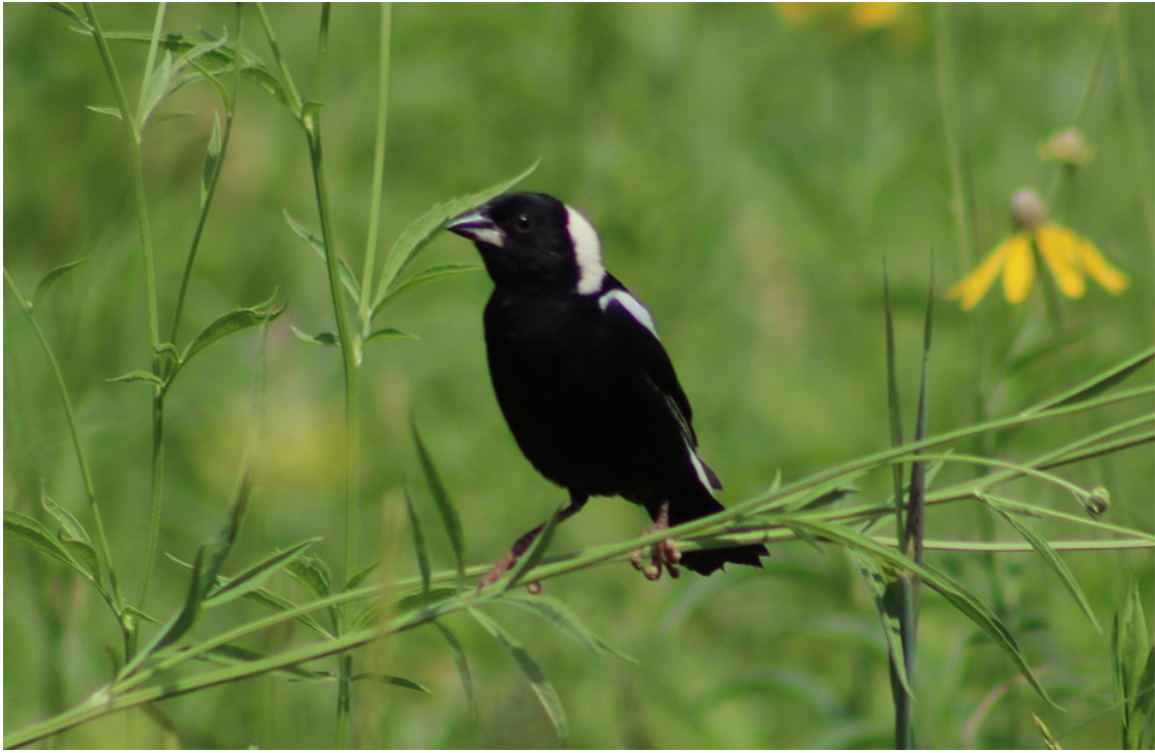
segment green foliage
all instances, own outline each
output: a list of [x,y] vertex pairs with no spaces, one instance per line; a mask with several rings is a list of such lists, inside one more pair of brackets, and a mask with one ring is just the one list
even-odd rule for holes
[[[863,32],[841,8],[799,20],[772,6],[323,7],[275,6],[77,6],[55,3],[6,12],[6,85],[24,104],[5,121],[6,232],[5,473],[5,627],[17,652],[5,657],[7,744],[64,747],[333,747],[376,747],[698,747],[707,748],[893,746],[894,698],[907,698],[909,744],[950,747],[1151,747],[1155,667],[1150,638],[1154,406],[1150,312],[1152,8],[1144,6],[901,8],[898,20]],[[550,517],[550,492],[518,454],[491,399],[478,322],[487,286],[470,245],[440,232],[448,218],[522,182],[578,205],[598,226],[609,268],[648,303],[692,400],[703,450],[726,481],[726,513],[672,531],[682,550],[768,542],[767,570],[645,584],[624,563],[659,536],[631,537],[642,517],[621,500],[596,500],[565,526]],[[930,356],[930,307],[923,306],[929,248],[943,284],[955,282],[1004,235],[1006,199],[1019,185],[1048,183],[1053,216],[1096,242],[1133,280],[1123,295],[1008,305],[995,292],[970,314],[938,302]],[[1036,160],[1035,145],[1073,119],[1097,150],[1075,174]],[[517,534],[544,520],[546,533],[497,588],[472,587]],[[905,441],[899,404],[914,406],[912,441]],[[1099,634],[1095,614],[1116,614],[1110,635]],[[419,469],[430,499],[405,483]],[[259,330],[254,376],[244,355]],[[126,724],[89,724],[122,711]],[[879,293],[879,253],[889,266]]]

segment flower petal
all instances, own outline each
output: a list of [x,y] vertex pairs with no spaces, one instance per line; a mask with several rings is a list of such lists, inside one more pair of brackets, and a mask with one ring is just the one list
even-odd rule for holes
[[1020,233],[1009,239],[1010,247],[1003,277],[1005,296],[1009,303],[1016,304],[1021,303],[1030,292],[1035,277],[1035,264],[1029,236],[1025,233]]
[[1035,241],[1041,254],[1046,262],[1061,292],[1069,298],[1079,299],[1085,294],[1086,286],[1079,261],[1078,246],[1082,241],[1077,234],[1066,228],[1052,224],[1039,228],[1035,234]]
[[989,256],[985,259],[970,273],[946,293],[946,297],[950,299],[961,299],[961,309],[970,311],[982,298],[990,288],[1004,264],[1013,242],[1019,236],[1012,236],[1002,241]]
[[1077,250],[1078,258],[1086,272],[1111,294],[1118,295],[1129,285],[1129,279],[1127,275],[1110,264],[1090,241],[1081,238]]

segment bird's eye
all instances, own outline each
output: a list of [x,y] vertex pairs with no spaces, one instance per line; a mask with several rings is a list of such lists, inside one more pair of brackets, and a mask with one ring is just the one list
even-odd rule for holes
[[529,232],[533,228],[533,223],[530,217],[525,214],[521,214],[515,220],[514,227],[518,232],[523,233]]

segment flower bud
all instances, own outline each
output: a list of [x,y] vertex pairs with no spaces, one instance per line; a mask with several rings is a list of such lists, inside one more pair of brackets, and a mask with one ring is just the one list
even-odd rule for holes
[[1071,127],[1055,133],[1044,142],[1038,145],[1037,150],[1040,157],[1045,160],[1072,166],[1080,166],[1090,161],[1095,153],[1095,149],[1088,144],[1082,132],[1075,128]]

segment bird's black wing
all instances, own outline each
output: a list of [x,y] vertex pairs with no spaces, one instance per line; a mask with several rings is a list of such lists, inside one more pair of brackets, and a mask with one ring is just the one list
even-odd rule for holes
[[[599,304],[622,351],[630,353],[640,366],[646,379],[665,400],[691,450],[697,450],[698,442],[692,423],[692,408],[675,372],[672,362],[660,341],[648,310],[619,282],[611,276],[608,290],[599,297]],[[711,468],[701,463],[711,486],[716,489],[722,489],[720,481]]]

